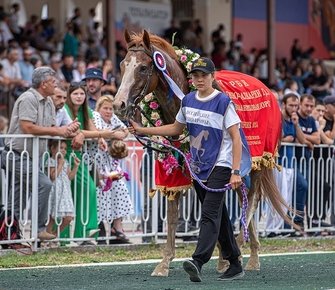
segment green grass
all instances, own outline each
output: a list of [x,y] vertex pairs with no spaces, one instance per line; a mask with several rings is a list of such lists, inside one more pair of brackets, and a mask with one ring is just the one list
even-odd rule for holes
[[[41,250],[30,255],[25,255],[19,252],[13,251],[0,251],[0,268],[25,267],[87,263],[115,262],[120,261],[154,259],[160,259],[164,244],[150,244],[148,245],[107,246],[101,247],[87,247],[69,248],[63,247],[55,249]],[[261,239],[261,249],[260,253],[304,252],[309,251],[335,251],[335,236],[329,238],[291,239]],[[181,258],[190,257],[194,251],[195,243],[178,243],[176,249],[176,257]],[[250,254],[248,243],[242,250],[243,254]],[[213,254],[215,256],[218,256],[217,248]]]

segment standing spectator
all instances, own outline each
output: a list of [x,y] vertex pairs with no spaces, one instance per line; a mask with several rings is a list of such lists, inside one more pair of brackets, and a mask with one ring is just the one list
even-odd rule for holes
[[312,112],[315,107],[315,99],[313,95],[303,94],[300,99],[300,104],[298,112],[299,121],[299,125],[301,129],[304,134],[305,139],[305,143],[309,149],[305,150],[305,157],[307,162],[311,156],[311,151],[314,147],[314,145],[320,145],[320,135],[317,129],[315,119],[311,116]]
[[[107,130],[97,130],[92,120],[92,112],[88,106],[88,100],[85,86],[81,83],[71,83],[68,89],[67,103],[65,107],[68,113],[72,119],[78,119],[80,123],[80,133],[74,138],[72,142],[68,142],[67,151],[67,160],[69,160],[73,149],[75,149],[74,153],[81,161],[79,166],[76,180],[72,184],[72,191],[76,201],[75,229],[74,236],[79,238],[86,237],[93,237],[99,232],[97,218],[97,205],[96,186],[92,178],[89,173],[88,166],[83,160],[83,153],[81,147],[85,138],[98,138],[99,145],[102,150],[106,150],[107,144],[103,138],[117,138],[117,133]],[[84,220],[86,224],[82,224]]]
[[[106,221],[111,224],[113,224],[111,231],[111,236],[116,236],[120,242],[128,242],[128,239],[124,233],[122,225],[122,219],[133,213],[132,205],[126,184],[125,183],[121,174],[119,179],[112,182],[111,188],[105,190],[101,186],[97,188],[98,204],[98,219],[101,236],[105,236],[101,233],[105,231],[103,222]],[[117,117],[113,112],[112,96],[105,95],[98,100],[96,106],[96,110],[93,114],[94,118],[94,123],[98,130],[112,130],[119,125],[121,129],[117,132],[119,139],[124,139],[128,134],[127,128]],[[98,162],[99,173],[102,175],[107,176],[113,171],[120,172],[119,160],[112,158],[108,152],[103,152],[99,151],[102,157],[100,162]],[[109,146],[111,146],[111,142],[109,142]],[[95,148],[96,153],[98,148]]]
[[[59,127],[55,127],[55,110],[52,101],[48,96],[52,95],[56,84],[55,73],[51,68],[45,67],[41,67],[34,70],[32,81],[32,88],[21,95],[15,103],[12,113],[8,134],[31,134],[39,136],[48,135],[66,137],[74,136],[79,128],[79,124],[76,120],[67,126]],[[32,178],[32,141],[14,137],[12,138],[7,138],[5,142],[5,148],[2,152],[2,168],[6,168],[6,158],[8,158],[10,166],[6,169],[10,177],[14,173],[14,193],[10,189],[9,193],[14,195],[14,197],[9,196],[8,203],[8,209],[14,209],[15,215],[22,221],[22,210],[26,208],[26,198],[21,199],[21,189],[25,190],[27,187],[26,181]],[[48,177],[41,171],[39,171],[38,182],[38,199],[39,203],[38,210],[38,237],[42,240],[53,239],[55,236],[46,232],[45,227],[48,214],[48,200],[52,184]],[[39,155],[42,156],[46,147],[46,139],[39,139]],[[29,153],[21,155],[22,150],[26,150]],[[15,168],[12,168],[12,162],[15,162]],[[14,153],[8,155],[8,151]],[[28,172],[30,176],[27,176]]]
[[74,32],[74,27],[72,23],[67,23],[66,26],[67,31],[66,32],[63,39],[63,53],[62,51],[63,56],[68,55],[72,56],[73,58],[77,59],[79,51],[79,40],[77,36],[81,34],[79,34]]
[[[297,168],[295,168],[295,149],[293,145],[296,141],[302,144],[305,144],[305,137],[299,125],[299,118],[297,113],[299,106],[299,99],[297,95],[291,93],[284,95],[282,102],[282,114],[283,118],[282,129],[282,135],[281,142],[290,143],[293,144],[280,147],[278,163],[283,167],[281,172],[276,171],[276,178],[278,186],[281,190],[282,195],[287,204],[291,204],[295,199],[294,209],[304,212],[304,208],[308,189],[306,180]],[[276,213],[272,211],[268,211],[266,225],[267,232],[271,231],[268,237],[272,237],[278,234],[277,231],[284,226],[284,220]],[[303,228],[303,218],[295,215],[294,222]],[[295,182],[296,188],[295,197],[292,195]]]
[[80,161],[77,157],[74,157],[73,168],[71,169],[68,162],[65,158],[67,150],[67,144],[65,140],[57,141],[59,140],[52,140],[49,145],[51,154],[49,161],[45,166],[50,168],[50,178],[53,182],[53,184],[49,200],[50,219],[47,228],[47,232],[53,235],[57,235],[57,230],[55,226],[57,220],[61,219],[60,223],[59,232],[61,232],[72,222],[74,215],[74,207],[72,197],[70,181],[74,179],[77,172]]
[[82,34],[82,24],[81,11],[79,7],[75,7],[77,8],[74,8],[73,13],[74,15],[71,17],[70,22],[71,23],[73,27],[73,31],[75,35],[80,34]]
[[[283,106],[282,114],[283,112],[283,135],[282,142],[290,142],[294,143],[297,142],[301,144],[306,144],[306,139],[304,134],[302,130],[299,125],[299,115],[297,114],[299,106],[299,97],[292,93],[284,95],[282,102]],[[280,156],[279,163],[282,164],[284,159],[283,156],[287,156],[287,163],[286,168],[294,168],[294,180],[296,191],[292,193],[290,193],[292,202],[294,201],[293,208],[303,214],[307,195],[308,187],[306,179],[295,162],[295,148],[292,146],[288,146],[285,148],[280,148]],[[294,218],[294,222],[302,228],[304,228],[304,218],[300,216],[296,215]],[[298,235],[298,232],[293,233]],[[286,154],[284,155],[285,150],[286,150]]]
[[72,121],[72,120],[67,112],[64,108],[67,98],[67,94],[66,90],[62,85],[58,84],[54,91],[54,93],[51,97],[53,101],[56,111],[56,126],[60,126],[58,127],[69,125]]
[[[331,227],[331,225],[325,222],[330,204],[331,184],[332,176],[330,176],[331,170],[327,162],[333,158],[333,152],[328,148],[321,147],[323,148],[316,148],[313,155],[316,166],[315,170],[314,195],[314,206],[309,206],[309,212],[312,214],[308,220],[308,226],[313,227]],[[322,104],[318,104],[319,110],[319,115],[321,115],[318,120],[319,122],[319,131],[321,138],[321,143],[330,145],[334,144],[335,136],[335,96],[328,96],[323,99],[324,103],[324,113],[322,118]]]
[[335,95],[331,96],[329,96],[324,99],[325,109],[324,118],[326,121],[325,125],[323,129],[324,132],[327,137],[333,140],[335,139]]
[[88,93],[88,104],[91,109],[94,110],[96,106],[96,103],[101,96],[102,87],[107,83],[103,76],[102,70],[98,68],[90,68],[86,70],[85,76],[86,77],[82,80],[86,82],[86,85]]
[[316,125],[319,131],[321,123],[323,123],[323,119],[325,121],[323,117],[325,112],[325,106],[323,102],[324,101],[316,101],[316,105],[313,110],[311,116],[315,119],[316,123]]

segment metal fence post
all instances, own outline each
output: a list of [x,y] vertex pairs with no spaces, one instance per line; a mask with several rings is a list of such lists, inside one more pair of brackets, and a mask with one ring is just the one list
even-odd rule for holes
[[33,251],[37,251],[37,247],[38,241],[37,242],[38,228],[38,187],[39,165],[39,137],[33,137],[32,156],[32,198],[31,219],[32,226],[31,235],[33,239]]
[[[154,239],[157,244],[158,236],[158,227],[159,209],[159,196],[157,191],[156,193],[152,199],[152,208],[151,206],[152,212],[152,220],[151,218],[152,224],[152,233],[154,233]],[[151,158],[150,162],[152,162],[152,171],[153,173],[151,178],[153,179],[152,185],[153,184],[152,188],[156,188],[155,179],[155,162],[154,158]]]

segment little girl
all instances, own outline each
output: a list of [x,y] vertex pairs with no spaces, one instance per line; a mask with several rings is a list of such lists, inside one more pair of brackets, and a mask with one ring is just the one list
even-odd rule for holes
[[62,232],[65,227],[70,224],[74,216],[74,208],[71,191],[70,182],[75,176],[79,167],[80,161],[75,155],[74,160],[74,166],[72,171],[66,159],[64,158],[67,150],[67,144],[65,140],[58,141],[53,139],[50,143],[50,147],[51,157],[49,161],[50,173],[50,178],[54,183],[54,184],[50,193],[49,202],[50,220],[47,226],[47,233],[56,234],[55,221],[57,218],[61,219],[60,232]]

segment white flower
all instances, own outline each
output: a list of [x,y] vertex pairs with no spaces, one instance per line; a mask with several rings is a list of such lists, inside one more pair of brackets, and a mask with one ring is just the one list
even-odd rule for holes
[[153,100],[153,96],[151,92],[150,94],[149,94],[144,97],[144,101],[147,102],[151,102],[149,101]]
[[192,62],[198,59],[200,56],[199,54],[195,53],[193,57],[192,58]]
[[189,72],[190,71],[192,66],[192,62],[188,62],[186,66],[186,70]]
[[154,120],[158,120],[160,117],[159,113],[155,112],[152,112],[151,115],[151,119]]

